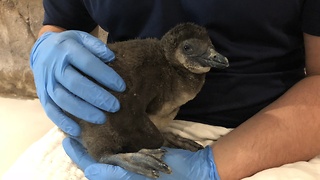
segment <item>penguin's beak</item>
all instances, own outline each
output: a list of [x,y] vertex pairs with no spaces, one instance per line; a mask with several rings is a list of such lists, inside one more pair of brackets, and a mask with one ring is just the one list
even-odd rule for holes
[[215,51],[216,50],[212,47],[209,47],[206,52],[199,57],[199,61],[198,62],[204,67],[212,67],[220,69],[223,69],[229,66],[229,64],[228,59],[224,56]]

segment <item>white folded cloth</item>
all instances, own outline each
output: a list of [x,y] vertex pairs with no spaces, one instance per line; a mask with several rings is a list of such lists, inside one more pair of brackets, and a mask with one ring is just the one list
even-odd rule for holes
[[[65,153],[62,147],[61,143],[65,135],[56,127],[55,127],[38,141],[29,147],[3,177],[2,180],[11,180],[15,179],[34,180],[79,180],[86,179],[83,173],[70,159]],[[246,178],[243,180],[293,180],[291,179],[300,180],[320,180],[320,155],[307,162],[306,161],[287,164],[283,166],[262,171],[251,177]],[[164,131],[174,133],[186,138],[191,139],[205,146],[212,143],[232,130],[226,128],[179,120],[174,120],[169,126],[164,129]]]

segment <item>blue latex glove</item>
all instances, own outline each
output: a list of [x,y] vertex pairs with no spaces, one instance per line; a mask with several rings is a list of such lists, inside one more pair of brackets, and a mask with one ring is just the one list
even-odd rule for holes
[[71,30],[59,33],[49,32],[43,34],[36,42],[33,47],[30,57],[30,65],[33,72],[38,96],[43,107],[49,118],[60,128],[65,132],[73,136],[79,136],[81,131],[79,125],[71,119],[66,116],[62,109],[79,118],[93,123],[100,124],[105,122],[106,118],[104,114],[100,109],[111,112],[117,111],[120,107],[118,100],[108,92],[82,75],[81,73],[91,77],[112,90],[121,92],[125,90],[125,84],[121,77],[111,68],[103,63],[112,61],[115,57],[114,53],[110,51],[104,43],[97,38],[85,32]]
[[[207,146],[205,149],[194,152],[186,151],[188,150],[166,148],[167,151],[164,157],[164,161],[169,165],[172,170],[172,174],[168,174],[160,173],[159,180],[196,180],[221,180],[217,172],[215,164],[213,159],[213,155],[210,146]],[[117,180],[115,179],[124,180],[150,180],[150,178],[127,171],[117,166],[102,164],[98,163],[87,154],[84,148],[81,143],[76,140],[72,138],[66,138],[63,142],[63,146],[65,150],[71,159],[84,171],[87,178],[91,180]]]

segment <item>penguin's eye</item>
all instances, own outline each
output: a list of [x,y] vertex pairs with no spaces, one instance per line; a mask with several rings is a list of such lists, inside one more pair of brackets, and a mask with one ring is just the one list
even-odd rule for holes
[[192,46],[189,44],[185,44],[183,47],[184,51],[187,53],[189,53],[193,51]]

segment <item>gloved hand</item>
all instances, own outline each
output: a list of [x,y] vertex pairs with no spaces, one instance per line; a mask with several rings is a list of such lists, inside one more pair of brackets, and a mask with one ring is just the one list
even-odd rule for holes
[[44,33],[36,42],[33,47],[30,57],[30,65],[33,72],[38,97],[48,117],[60,128],[65,132],[73,136],[79,136],[81,131],[79,125],[71,119],[66,116],[62,109],[79,118],[90,122],[100,124],[105,122],[106,118],[104,114],[100,109],[111,112],[117,111],[120,107],[118,100],[106,90],[91,81],[82,74],[86,74],[112,90],[121,92],[125,90],[125,84],[121,77],[111,68],[104,63],[109,62],[115,58],[114,53],[110,51],[104,43],[97,38],[87,33],[79,31],[72,30],[59,33],[51,32]]
[[[194,152],[186,151],[188,150],[166,148],[167,151],[164,157],[164,160],[169,166],[172,170],[172,174],[168,174],[160,173],[159,180],[181,180],[179,179],[188,180],[220,180],[213,158],[212,150],[209,145],[205,149]],[[72,138],[69,137],[63,140],[63,146],[66,152],[69,156],[84,172],[86,177],[91,180],[117,180],[115,179],[124,180],[152,180],[144,176],[127,171],[117,166],[102,164],[98,163],[87,154],[84,148],[80,142]]]

